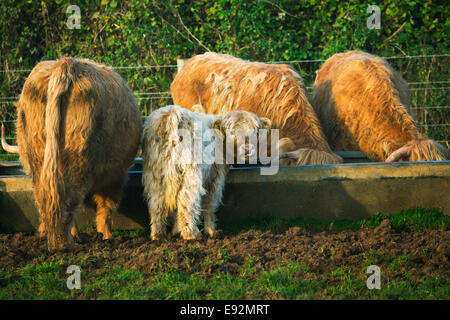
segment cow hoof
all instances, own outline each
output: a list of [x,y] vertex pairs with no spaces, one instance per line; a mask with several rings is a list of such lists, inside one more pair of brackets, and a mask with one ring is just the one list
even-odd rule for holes
[[103,240],[109,240],[113,239],[113,235],[110,233],[103,233]]
[[184,233],[184,235],[182,232],[182,238],[185,240],[200,240],[202,237],[201,233],[199,232],[195,234],[188,234]]
[[171,232],[168,236],[169,241],[170,240],[175,239],[179,237],[180,233],[176,232],[178,233]]
[[48,251],[54,253],[56,252],[61,253],[66,253],[71,251],[74,247],[74,243],[72,242],[60,242],[62,243],[58,243],[51,245],[49,242],[48,247]]
[[211,230],[213,231],[207,231],[206,235],[210,238],[216,238],[216,234],[215,230]]
[[224,238],[223,231],[221,230],[214,230],[213,234],[208,234],[211,239],[222,239]]
[[167,239],[167,236],[157,235],[151,235],[151,240],[156,241],[162,241]]

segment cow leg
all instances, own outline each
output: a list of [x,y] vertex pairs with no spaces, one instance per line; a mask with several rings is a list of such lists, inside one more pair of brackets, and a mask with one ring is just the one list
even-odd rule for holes
[[178,223],[178,219],[175,217],[174,221],[170,235],[172,237],[176,237],[180,232],[181,234],[181,230]]
[[80,213],[82,208],[81,201],[75,205],[68,208],[64,211],[63,218],[63,222],[69,247],[73,247],[74,243],[74,237],[78,235],[78,231],[75,223],[75,219],[76,215]]
[[125,171],[121,178],[103,188],[98,192],[93,194],[93,199],[96,204],[97,209],[96,212],[96,218],[97,232],[102,233],[103,235],[103,240],[112,239],[113,237],[111,229],[112,227],[112,210],[120,200],[123,186],[126,178],[126,173]]
[[40,210],[41,218],[41,223],[38,230],[41,237],[47,237],[49,251],[70,249],[74,246],[73,236],[73,232],[76,231],[75,222],[75,214],[80,211],[82,201],[80,199],[79,194],[74,193],[74,197],[68,199],[64,199],[60,211],[61,217],[60,222],[50,226],[51,217],[45,217]]
[[[42,222],[41,222],[38,229],[39,236],[42,238],[47,236],[47,230],[44,223]],[[78,231],[77,227],[75,223],[75,221],[73,221],[71,228],[71,235],[74,237],[78,236]]]
[[40,237],[43,238],[47,236],[47,229],[44,222],[42,220],[39,226],[38,231]]
[[78,235],[78,229],[75,222],[75,220],[74,218],[71,228],[71,234],[73,237],[77,237]]
[[93,195],[93,199],[96,204],[97,208],[96,213],[96,218],[97,232],[102,233],[104,240],[113,238],[111,231],[111,211],[115,204],[113,200],[107,196],[98,193]]
[[166,223],[169,211],[165,203],[165,199],[163,195],[156,193],[152,193],[151,198],[148,203],[149,209],[151,229],[151,233],[150,235],[152,240],[161,240],[166,238],[167,234],[166,227]]
[[211,178],[210,182],[207,187],[207,191],[202,199],[203,209],[204,229],[210,237],[214,237],[216,228],[215,219],[215,213],[222,201],[223,187],[224,187],[225,179],[228,170],[222,166],[218,166],[214,165],[214,170],[211,174]]
[[185,173],[183,180],[182,186],[177,195],[177,215],[176,217],[179,230],[180,228],[182,238],[186,240],[199,239],[200,233],[197,225],[200,217],[201,207],[201,198],[204,191],[202,187],[202,182],[198,174],[198,170],[195,170]]

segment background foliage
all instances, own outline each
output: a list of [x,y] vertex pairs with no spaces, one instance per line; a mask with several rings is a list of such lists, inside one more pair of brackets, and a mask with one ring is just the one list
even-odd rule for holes
[[[448,141],[450,134],[450,110],[447,96],[449,53],[448,35],[450,30],[449,7],[446,1],[400,1],[394,0],[370,1],[381,8],[381,29],[368,29],[366,25],[368,1],[270,0],[247,1],[243,0],[158,0],[126,1],[106,0],[98,1],[78,0],[34,1],[16,0],[2,0],[0,4],[0,97],[0,121],[12,121],[15,117],[13,102],[18,95],[29,72],[37,62],[62,56],[71,56],[88,58],[114,66],[137,94],[144,116],[154,108],[171,102],[169,94],[156,92],[167,92],[176,70],[176,59],[190,57],[208,50],[231,54],[246,59],[264,61],[324,60],[335,53],[357,48],[381,56],[447,55],[446,56],[408,59],[392,59],[388,61],[411,83],[411,93],[414,107],[423,108],[415,110],[423,131],[439,141]],[[312,85],[315,72],[321,65],[321,61],[291,63],[304,78],[307,85]],[[81,8],[81,29],[67,29],[67,6],[75,4]],[[128,68],[141,65],[166,67]],[[12,137],[12,122],[7,122]]]

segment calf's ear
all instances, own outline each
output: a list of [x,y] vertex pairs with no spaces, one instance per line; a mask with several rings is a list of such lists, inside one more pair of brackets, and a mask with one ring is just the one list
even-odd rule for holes
[[270,130],[271,126],[271,120],[265,117],[261,117],[260,120],[264,129],[269,130]]
[[193,112],[200,113],[205,113],[205,111],[202,105],[200,104],[196,104],[192,106],[191,109]]

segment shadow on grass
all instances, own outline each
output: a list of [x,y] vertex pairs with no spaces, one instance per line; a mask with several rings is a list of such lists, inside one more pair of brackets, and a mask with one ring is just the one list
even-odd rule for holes
[[450,224],[450,216],[445,215],[436,209],[426,209],[418,207],[405,210],[395,215],[388,216],[381,213],[376,213],[373,217],[357,220],[330,220],[326,221],[309,218],[300,217],[292,219],[280,218],[268,214],[258,218],[247,218],[225,223],[218,222],[218,228],[227,233],[237,233],[244,230],[254,229],[264,231],[269,230],[276,233],[283,232],[292,227],[297,226],[311,232],[318,232],[327,231],[338,232],[346,230],[357,230],[363,227],[374,228],[380,225],[381,221],[388,219],[395,230],[412,230],[419,231],[432,229],[449,230]]

